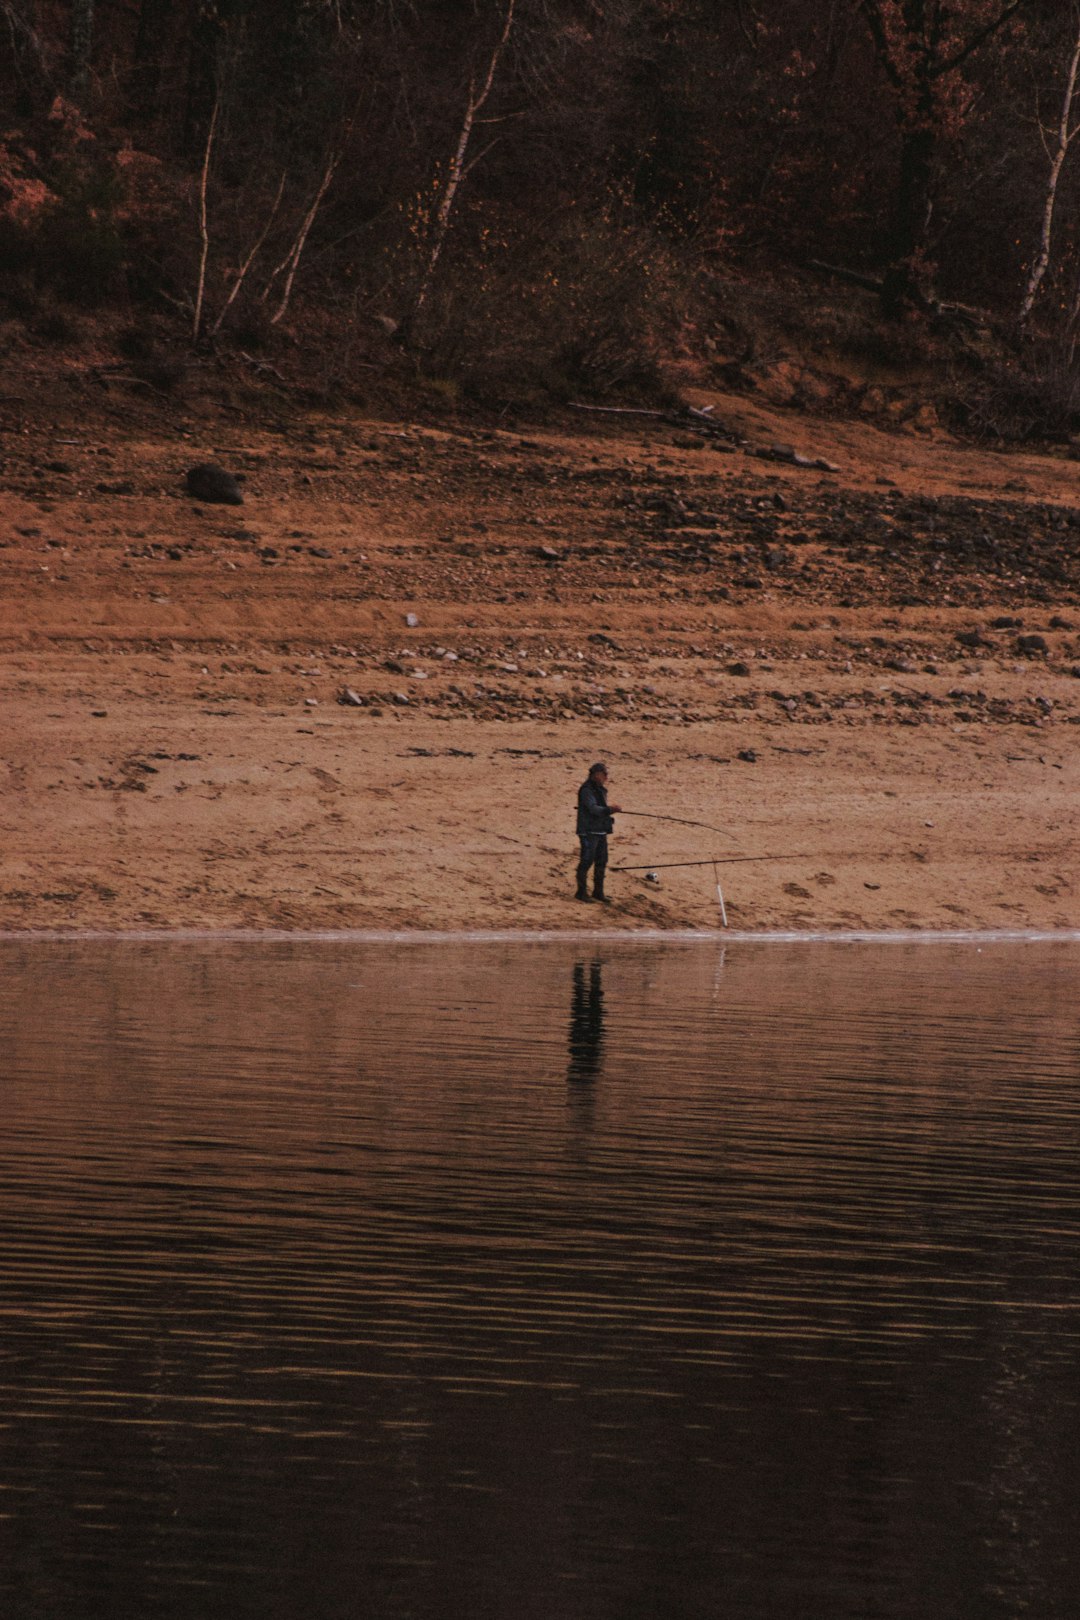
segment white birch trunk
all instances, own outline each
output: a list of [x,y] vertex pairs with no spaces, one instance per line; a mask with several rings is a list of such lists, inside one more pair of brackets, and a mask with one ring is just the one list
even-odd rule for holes
[[231,289],[211,328],[211,337],[216,336],[241,289],[249,271],[263,245],[276,217],[286,182],[287,172],[283,172],[272,208],[262,231],[254,243],[236,275]]
[[1055,150],[1052,154],[1038,250],[1030,272],[1019,311],[1019,323],[1022,328],[1029,318],[1050,261],[1052,229],[1060,176],[1070,147],[1080,127],[1072,125],[1072,112],[1080,69],[1080,23],[1079,21],[1064,94]]
[[476,120],[491,92],[500,60],[510,36],[514,18],[515,0],[508,0],[502,31],[492,51],[483,83],[478,92],[475,80],[470,81],[469,93],[459,137],[451,160],[446,182],[436,213],[434,236],[422,279],[406,325],[412,325],[425,304],[448,231],[455,198],[468,169],[467,156]]
[[71,88],[76,97],[84,95],[88,87],[93,44],[94,20],[94,0],[75,0],[72,9],[71,42],[72,59]]
[[209,253],[209,238],[207,200],[207,191],[212,149],[219,112],[220,100],[219,94],[215,99],[208,131],[200,180],[199,203],[200,257],[194,306],[193,325],[193,341],[198,343],[201,333],[207,265]]
[[329,159],[320,184],[310,207],[301,225],[289,254],[274,276],[287,267],[287,273],[282,297],[276,310],[270,319],[270,324],[277,324],[285,314],[288,307],[295,278],[307,239],[319,209],[336,171],[340,159],[338,155],[332,155]]

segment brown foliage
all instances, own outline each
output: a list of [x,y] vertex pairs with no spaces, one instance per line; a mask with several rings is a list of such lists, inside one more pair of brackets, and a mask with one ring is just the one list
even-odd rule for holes
[[[659,385],[659,356],[676,330],[706,337],[713,311],[699,290],[715,272],[837,261],[881,278],[887,305],[932,310],[939,294],[1015,312],[1038,242],[1047,166],[1038,122],[1058,94],[1074,23],[1070,7],[1041,0],[729,0],[518,0],[495,7],[438,0],[212,0],[186,8],[145,0],[126,8],[86,7],[73,45],[70,8],[44,0],[1,0],[12,49],[0,72],[0,252],[38,287],[84,302],[143,302],[205,341],[248,345],[326,330],[343,336],[330,368],[411,365],[460,389],[642,390]],[[1041,279],[1035,325],[1075,324],[1080,278],[1080,178],[1068,161],[1057,177],[1053,254]]]

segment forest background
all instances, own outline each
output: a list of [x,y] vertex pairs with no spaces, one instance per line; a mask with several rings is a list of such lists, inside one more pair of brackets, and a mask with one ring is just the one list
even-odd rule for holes
[[[1080,10],[1065,0],[329,0],[0,0],[0,351],[106,335],[151,388],[166,393],[207,358],[274,373],[319,397],[370,400],[382,389],[409,386],[446,405],[661,396],[684,371],[752,388],[795,332],[827,358],[830,383],[811,406],[864,404],[875,365],[931,366],[950,427],[1002,438],[1067,436],[1078,424],[1077,338],[1080,331],[1080,162],[1071,152],[1079,121]],[[837,285],[873,295],[860,303],[829,296]]]

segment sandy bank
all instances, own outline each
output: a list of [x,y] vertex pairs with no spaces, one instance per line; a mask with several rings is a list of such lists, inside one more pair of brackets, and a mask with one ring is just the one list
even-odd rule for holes
[[[572,901],[573,794],[591,758],[607,757],[618,803],[708,823],[720,831],[622,819],[611,858],[626,865],[740,857],[721,871],[733,930],[1056,930],[1074,927],[1080,636],[1072,464],[1048,458],[992,456],[858,426],[792,421],[725,401],[733,444],[694,450],[668,428],[626,423],[597,437],[323,421],[292,429],[102,418],[3,434],[7,484],[0,509],[0,695],[4,718],[0,924],[4,929],[630,930],[715,928],[717,915],[711,868],[615,876],[610,910]],[[183,467],[209,453],[248,473],[248,503],[241,509],[197,507],[178,489]],[[786,466],[747,452],[779,438],[830,458],[837,474]]]

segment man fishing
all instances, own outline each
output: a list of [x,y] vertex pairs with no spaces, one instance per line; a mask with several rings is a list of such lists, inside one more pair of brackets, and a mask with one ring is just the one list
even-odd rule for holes
[[[579,789],[577,800],[577,833],[580,843],[580,856],[576,874],[577,882],[576,900],[608,903],[604,890],[604,880],[608,859],[607,837],[614,829],[613,817],[622,807],[608,804],[606,787],[608,778],[606,764],[599,762],[592,765],[586,780]],[[592,895],[588,893],[587,881],[590,868],[594,873]]]

